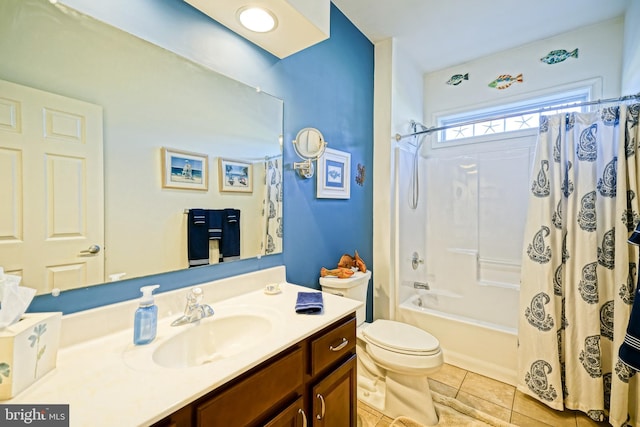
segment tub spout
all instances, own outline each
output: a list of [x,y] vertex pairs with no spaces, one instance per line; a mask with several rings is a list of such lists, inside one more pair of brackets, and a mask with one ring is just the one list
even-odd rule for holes
[[414,282],[413,285],[414,288],[417,289],[429,290],[430,288],[428,283],[424,282]]

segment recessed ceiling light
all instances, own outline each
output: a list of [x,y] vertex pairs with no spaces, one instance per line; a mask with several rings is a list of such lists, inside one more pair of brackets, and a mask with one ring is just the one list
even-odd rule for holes
[[240,22],[244,27],[252,31],[262,33],[272,31],[277,25],[277,19],[271,12],[265,9],[257,7],[244,7],[239,9],[237,15]]

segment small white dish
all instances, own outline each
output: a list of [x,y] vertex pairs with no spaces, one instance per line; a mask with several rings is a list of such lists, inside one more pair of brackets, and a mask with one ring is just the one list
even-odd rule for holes
[[270,295],[280,294],[281,290],[280,285],[276,283],[272,283],[265,286],[264,293]]

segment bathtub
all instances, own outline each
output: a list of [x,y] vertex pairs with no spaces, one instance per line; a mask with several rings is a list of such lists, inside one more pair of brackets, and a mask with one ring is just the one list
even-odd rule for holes
[[[516,329],[490,322],[469,318],[459,314],[450,314],[430,307],[430,296],[413,294],[400,303],[396,312],[397,320],[416,326],[432,334],[439,340],[444,353],[445,362],[459,367],[516,386],[517,354],[517,333]],[[454,294],[443,294],[438,296],[438,300],[453,305],[458,297]]]

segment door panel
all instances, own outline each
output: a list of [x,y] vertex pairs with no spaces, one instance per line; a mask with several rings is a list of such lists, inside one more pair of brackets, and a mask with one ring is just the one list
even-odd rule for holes
[[104,257],[102,249],[97,254],[85,252],[92,245],[104,246],[103,155],[102,107],[84,102],[0,80],[0,200],[9,202],[0,204],[0,264],[8,272],[21,272],[24,286],[36,288],[39,294],[50,292],[53,288],[66,289],[104,281]]

